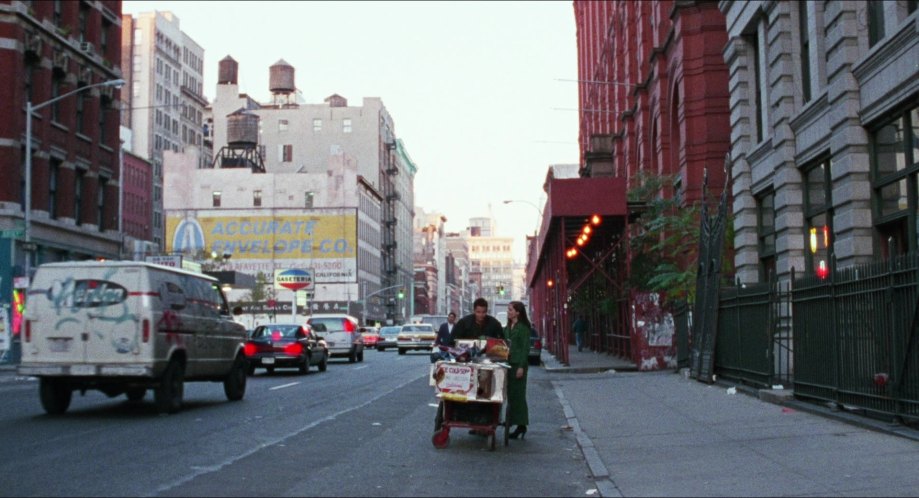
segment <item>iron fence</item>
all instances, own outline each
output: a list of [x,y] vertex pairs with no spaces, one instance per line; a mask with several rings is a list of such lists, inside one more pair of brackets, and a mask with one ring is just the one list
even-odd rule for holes
[[831,269],[829,278],[822,280],[813,276],[805,276],[794,280],[793,294],[795,386],[795,396],[830,402],[874,414],[891,415],[903,420],[919,420],[919,358],[917,316],[919,312],[919,254],[907,254],[883,262],[861,265],[841,270]]

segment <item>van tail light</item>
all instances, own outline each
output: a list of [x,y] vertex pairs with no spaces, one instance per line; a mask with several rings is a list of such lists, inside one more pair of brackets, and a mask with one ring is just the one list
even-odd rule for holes
[[150,340],[150,323],[149,319],[144,319],[142,323],[142,342],[147,344]]
[[294,356],[300,355],[303,348],[301,344],[296,342],[287,345],[284,349],[285,353]]
[[344,320],[344,331],[349,332],[353,332],[355,331],[355,327],[354,323],[347,319]]
[[31,333],[32,321],[30,320],[26,320],[25,323],[25,334],[24,336],[25,342],[31,342]]

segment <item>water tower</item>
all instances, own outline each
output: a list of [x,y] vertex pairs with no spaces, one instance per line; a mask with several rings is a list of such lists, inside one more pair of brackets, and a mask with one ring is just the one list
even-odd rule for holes
[[265,173],[265,168],[262,158],[258,151],[259,116],[242,108],[227,116],[227,144],[215,156],[213,167],[218,168],[249,168],[255,173]]
[[272,103],[280,107],[291,105],[296,105],[295,68],[282,59],[269,67],[269,89],[272,95]]

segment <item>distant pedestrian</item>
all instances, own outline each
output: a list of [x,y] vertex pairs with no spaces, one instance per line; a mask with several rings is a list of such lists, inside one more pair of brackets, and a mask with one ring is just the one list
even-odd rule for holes
[[450,339],[456,320],[456,314],[452,311],[448,314],[447,321],[442,324],[439,329],[435,341],[435,346],[450,346]]
[[587,331],[587,324],[580,315],[578,315],[572,325],[573,331],[575,333],[576,343],[579,352],[581,352],[586,339]]

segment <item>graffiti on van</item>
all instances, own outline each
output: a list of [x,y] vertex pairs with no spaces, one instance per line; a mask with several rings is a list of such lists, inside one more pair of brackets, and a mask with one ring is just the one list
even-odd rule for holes
[[93,279],[85,279],[77,280],[70,278],[63,281],[54,282],[47,292],[48,299],[52,301],[58,311],[65,306],[75,312],[78,308],[91,308],[112,306],[124,302],[128,296],[128,292],[126,288],[116,283],[110,281]]

